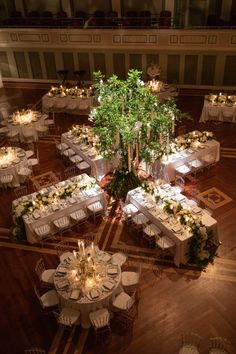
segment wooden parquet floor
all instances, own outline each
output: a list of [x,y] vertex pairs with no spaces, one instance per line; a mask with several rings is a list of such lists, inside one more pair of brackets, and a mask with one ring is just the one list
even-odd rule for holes
[[[12,191],[0,191],[0,198],[0,314],[0,352],[4,354],[21,354],[27,347],[36,346],[44,348],[50,353],[59,354],[119,354],[173,354],[178,352],[181,334],[187,331],[193,331],[202,336],[201,353],[208,353],[209,337],[220,336],[227,337],[232,343],[231,354],[236,353],[236,309],[235,305],[236,283],[236,183],[235,179],[236,169],[234,154],[225,152],[236,149],[236,124],[223,123],[217,124],[212,122],[204,124],[198,123],[203,103],[203,96],[193,95],[184,95],[179,97],[178,105],[182,110],[191,114],[193,120],[185,123],[187,131],[197,129],[213,131],[222,146],[221,159],[215,168],[206,175],[188,183],[184,192],[193,197],[211,188],[215,188],[230,197],[231,201],[214,210],[214,217],[218,220],[221,244],[215,264],[208,267],[204,273],[197,268],[190,266],[175,268],[171,259],[166,262],[155,261],[153,251],[136,242],[134,235],[120,220],[119,207],[116,202],[109,200],[109,215],[104,219],[98,220],[96,224],[90,222],[79,230],[72,229],[62,237],[70,242],[71,249],[76,245],[76,240],[90,230],[96,232],[100,248],[115,251],[125,247],[129,252],[131,265],[142,264],[142,275],[140,285],[140,293],[139,312],[132,331],[121,332],[115,320],[112,320],[112,336],[103,342],[95,343],[93,331],[78,328],[72,333],[62,331],[57,325],[53,316],[43,314],[33,291],[33,285],[37,280],[34,270],[35,262],[42,256],[48,268],[56,267],[58,262],[53,243],[49,242],[42,248],[38,245],[30,245],[26,243],[15,243],[9,240],[9,230],[12,224],[11,217],[11,202],[15,197]],[[53,171],[57,176],[63,174],[64,164],[57,156],[53,136],[41,139],[37,142],[40,158],[41,174]],[[1,88],[0,93],[0,103],[7,102],[23,108],[27,104],[36,102],[43,94],[44,90],[28,89]],[[57,135],[68,128],[74,122],[86,122],[87,117],[74,117],[59,115],[55,118],[58,129]]]

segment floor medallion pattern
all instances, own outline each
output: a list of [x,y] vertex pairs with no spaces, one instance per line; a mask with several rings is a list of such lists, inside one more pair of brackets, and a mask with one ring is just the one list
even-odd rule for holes
[[48,187],[59,182],[59,180],[55,173],[51,171],[35,176],[31,177],[31,180],[34,186],[37,190]]
[[207,206],[214,210],[232,201],[232,199],[227,195],[218,189],[214,187],[213,187],[197,195],[197,198],[201,201]]

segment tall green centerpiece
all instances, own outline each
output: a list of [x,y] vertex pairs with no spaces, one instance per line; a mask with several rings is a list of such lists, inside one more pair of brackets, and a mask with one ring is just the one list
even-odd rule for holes
[[135,188],[141,184],[141,180],[138,176],[137,172],[141,160],[149,163],[170,153],[170,139],[171,135],[174,131],[174,123],[183,116],[176,106],[174,101],[170,100],[164,104],[160,104],[157,96],[153,95],[150,89],[146,87],[141,79],[141,72],[137,70],[131,69],[128,73],[127,80],[121,80],[114,74],[104,82],[104,76],[99,72],[94,74],[95,82],[94,87],[99,105],[92,110],[90,117],[94,124],[94,131],[99,138],[99,144],[98,148],[103,156],[108,159],[115,161],[117,166],[114,172],[113,177],[107,186],[108,193],[113,196],[119,198],[125,197],[127,192],[131,189]]

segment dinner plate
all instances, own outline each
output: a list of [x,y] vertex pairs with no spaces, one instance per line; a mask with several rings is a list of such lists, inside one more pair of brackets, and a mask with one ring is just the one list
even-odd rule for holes
[[106,280],[102,285],[102,287],[105,291],[109,292],[110,291],[114,288],[115,284],[114,282],[110,280]]
[[102,294],[100,289],[92,289],[86,293],[86,297],[91,301],[95,301],[99,299],[101,297],[101,293]]

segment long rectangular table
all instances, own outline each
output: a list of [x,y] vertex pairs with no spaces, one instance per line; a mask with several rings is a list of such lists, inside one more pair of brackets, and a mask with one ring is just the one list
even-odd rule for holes
[[[23,216],[27,239],[30,244],[38,242],[34,230],[39,227],[46,224],[51,224],[53,228],[53,221],[64,216],[69,216],[73,212],[77,210],[82,208],[86,208],[88,205],[99,200],[106,209],[106,201],[104,191],[96,183],[92,188],[80,191],[79,193],[73,193],[72,196],[65,199],[60,199],[56,204],[59,210],[55,210],[54,203],[37,210],[37,215],[33,212],[27,214]],[[95,180],[84,173],[80,176],[76,176],[61,182],[55,185],[42,190],[23,197],[13,201],[13,207],[15,207],[20,203],[28,201],[33,201],[38,193],[45,193],[56,192],[60,189],[64,188],[68,185],[77,181],[85,183],[90,183]]]
[[75,153],[83,158],[83,160],[87,162],[91,167],[91,175],[94,177],[98,180],[99,180],[112,170],[112,163],[105,159],[100,155],[93,156],[93,157],[89,156],[88,151],[82,150],[81,149],[81,142],[77,143],[76,142],[78,139],[70,134],[71,133],[63,133],[61,137],[61,141],[62,143],[66,143]]
[[[145,192],[142,188],[139,187],[127,193],[126,204],[131,203],[137,207],[140,212],[141,212],[166,235],[172,239],[176,245],[175,249],[174,262],[176,266],[188,263],[188,247],[189,241],[193,235],[183,228],[181,232],[177,233],[172,230],[173,224],[172,218],[167,214],[166,220],[161,220],[161,218],[165,213],[160,204],[156,203],[151,195]],[[213,231],[215,244],[217,245],[219,241],[218,232],[217,221],[205,212],[204,209],[197,207],[194,201],[190,200],[180,193],[178,187],[172,187],[168,184],[164,184],[159,186],[159,194],[164,197],[178,201],[182,204],[183,207],[192,208],[193,211],[196,210],[196,216],[200,217],[203,224],[209,229]]]
[[194,160],[199,160],[204,162],[204,158],[207,162],[207,157],[211,156],[211,163],[219,161],[220,155],[220,143],[215,140],[208,140],[205,144],[201,143],[201,148],[193,149],[193,148],[172,154],[168,156],[165,161],[162,161],[162,165],[164,169],[164,174],[169,181],[174,181],[176,173],[175,168]]
[[227,106],[228,105],[219,103],[213,104],[207,100],[204,100],[204,104],[200,118],[199,122],[205,122],[211,120],[217,121],[226,122],[236,123],[236,105],[234,104]]
[[59,113],[61,112],[69,114],[82,114],[89,113],[91,108],[93,105],[93,97],[82,97],[84,98],[78,97],[72,98],[72,96],[67,96],[63,97],[57,96],[48,96],[48,94],[45,94],[42,98],[42,109],[44,113],[51,112]]

